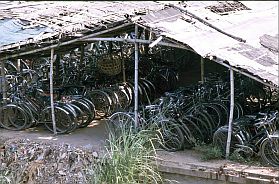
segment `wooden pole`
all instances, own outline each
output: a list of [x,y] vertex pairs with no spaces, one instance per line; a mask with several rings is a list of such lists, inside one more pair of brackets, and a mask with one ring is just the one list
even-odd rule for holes
[[203,85],[204,83],[204,59],[205,58],[201,57],[201,81]]
[[[124,42],[137,43],[146,44],[150,44],[154,41],[148,40],[136,39],[120,38],[88,38],[81,40],[86,42],[103,41],[113,41]],[[160,43],[156,43],[159,45],[171,47],[183,49],[188,50],[190,49],[185,46],[181,46],[177,44],[162,42],[158,42]],[[191,50],[191,51],[195,52],[192,50]]]
[[51,110],[52,120],[54,135],[58,134],[57,133],[55,118],[54,106],[53,91],[53,64],[54,60],[53,62],[54,58],[54,48],[51,49],[51,50],[50,71],[49,77],[50,79],[50,92],[51,106]]
[[[17,71],[20,72],[20,59],[17,59]],[[20,50],[20,46],[18,46],[19,51]]]
[[[78,71],[80,71],[80,68],[81,70],[84,63],[84,46],[83,44],[80,48],[80,58],[79,67]],[[78,77],[79,81],[81,77],[80,75],[80,72],[78,72]]]
[[6,92],[6,86],[5,71],[5,62],[3,59],[1,62],[1,70],[2,82],[1,80],[2,84],[1,87],[2,87],[1,91],[2,89],[2,96],[4,104],[6,103],[6,97],[7,99]]
[[230,154],[230,146],[231,142],[232,126],[233,117],[234,105],[234,77],[233,70],[234,69],[230,68],[230,92],[231,90],[230,99],[230,109],[228,130],[228,134],[226,148],[226,158],[227,160]]
[[123,52],[123,46],[121,41],[120,43],[120,56],[122,67],[122,72],[123,82],[126,83],[126,79],[125,66],[125,60]]
[[[149,36],[149,33],[147,29],[146,28],[144,32],[144,36],[145,38],[143,39],[148,40]],[[144,54],[147,55],[148,53],[148,51],[149,49],[147,44],[145,44],[144,47]]]
[[[134,103],[135,109],[134,107],[135,119],[135,127],[138,127],[139,123],[138,125],[138,52],[139,48],[138,47],[138,43],[135,42],[135,69],[134,74],[135,72],[134,76],[135,74],[134,83],[135,83],[134,90],[134,94],[135,92],[134,96],[135,100]],[[138,27],[139,26],[135,25],[135,39],[137,39],[138,31]]]

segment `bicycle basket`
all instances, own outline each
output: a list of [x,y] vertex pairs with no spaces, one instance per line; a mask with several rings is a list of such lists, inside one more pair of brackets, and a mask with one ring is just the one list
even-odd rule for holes
[[116,54],[106,54],[100,57],[97,61],[97,66],[99,70],[103,73],[111,76],[119,74],[121,71],[121,58]]

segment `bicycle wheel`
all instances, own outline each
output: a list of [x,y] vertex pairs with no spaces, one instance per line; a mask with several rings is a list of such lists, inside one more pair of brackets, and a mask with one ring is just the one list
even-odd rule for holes
[[93,120],[94,118],[92,111],[91,111],[89,106],[85,103],[82,101],[81,100],[83,99],[76,99],[78,100],[73,100],[70,102],[73,106],[73,104],[80,108],[82,112],[78,118],[78,127],[81,128],[87,127]]
[[193,121],[192,120],[192,116],[184,116],[182,119],[183,123],[187,126],[191,133],[190,135],[189,133],[189,140],[191,144],[194,144],[199,142],[203,142],[205,138],[205,135],[204,134],[200,129],[197,124]]
[[219,127],[222,121],[222,116],[221,112],[218,107],[217,107],[213,104],[203,104],[206,111],[212,118],[214,123],[213,127],[213,131],[216,131]]
[[24,109],[16,105],[12,104],[7,104],[9,105],[4,105],[4,106],[0,108],[0,126],[6,129],[11,130],[21,130],[25,129],[29,119],[28,115]]
[[[213,145],[219,148],[221,148],[220,149],[222,153],[224,157],[226,153],[227,140],[228,134],[228,126],[223,126],[219,128],[218,128],[213,135]],[[236,133],[232,132],[231,138],[230,149],[230,153],[231,153],[238,148],[238,145],[244,145],[244,143],[242,139]]]
[[76,115],[77,123],[77,127],[74,128],[80,128],[82,124],[86,122],[87,121],[89,117],[88,117],[87,113],[85,113],[80,104],[80,103],[77,102],[77,103],[71,101],[70,103],[67,103],[67,105],[72,107],[74,110],[77,116]]
[[218,108],[219,108],[220,111],[222,116],[222,120],[220,126],[225,125],[228,123],[229,117],[229,111],[226,105],[219,101],[215,101],[213,102],[209,102],[214,105]]
[[130,104],[131,103],[130,98],[126,91],[124,90],[122,86],[119,86],[119,88],[116,92],[119,99],[119,103],[120,109],[127,109]]
[[109,95],[105,92],[101,90],[92,90],[88,95],[92,101],[95,106],[96,114],[101,117],[105,117],[111,115],[113,106],[112,108],[113,103],[112,100]]
[[197,125],[199,129],[202,132],[203,136],[203,140],[202,138],[201,142],[207,143],[209,139],[209,137],[211,133],[210,133],[211,131],[209,127],[208,128],[208,123],[207,123],[202,119],[199,117],[200,116],[200,112],[199,115],[198,114],[193,116],[194,115],[190,115],[186,117],[188,118]]
[[113,135],[117,137],[119,136],[126,131],[133,129],[135,129],[135,122],[134,117],[130,114],[126,112],[117,112],[110,116],[107,122],[108,123],[108,127],[110,131]]
[[181,125],[181,129],[183,133],[185,140],[183,145],[183,149],[190,149],[195,146],[195,142],[193,141],[194,139],[192,132],[186,124],[184,119],[184,122],[183,119],[179,119],[177,122]]
[[[144,97],[142,86],[141,87],[140,83],[138,83],[138,97],[139,103],[143,103],[143,95]],[[135,85],[134,81],[130,81],[130,85],[131,83],[133,87],[133,90],[135,90]]]
[[92,119],[95,119],[96,112],[94,103],[92,101],[85,97],[81,97],[80,99],[79,97],[79,100],[84,102],[85,103],[90,107],[90,111],[93,113],[91,114],[95,117]]
[[[67,133],[73,131],[73,120],[69,112],[65,109],[61,107],[57,106],[55,106],[54,109],[55,116],[56,128],[58,134],[62,134]],[[52,121],[51,109],[49,106],[42,111],[42,120],[44,124],[45,127],[52,132],[54,132]]]
[[158,120],[157,125],[159,129],[160,134],[159,136],[161,137],[160,146],[167,151],[173,152],[175,151],[182,150],[185,141],[183,133],[179,124],[174,121],[175,120],[169,119],[160,119],[162,120]]
[[263,161],[268,164],[275,167],[279,167],[279,137],[275,137],[277,138],[270,138],[272,139],[267,138],[263,140],[260,146],[260,154]]
[[130,99],[131,102],[129,103],[132,103],[134,99],[134,89],[132,84],[128,82],[124,82],[126,83],[122,83],[124,84],[122,85],[127,93],[129,95]]
[[212,138],[213,132],[213,128],[214,124],[212,119],[208,113],[203,109],[201,108],[203,107],[194,107],[189,113],[192,115],[196,118],[200,119],[203,123],[204,124],[199,124],[204,127],[200,127],[201,129],[205,128],[207,134],[206,137],[207,137],[206,140],[208,140]]
[[27,101],[19,103],[16,104],[21,107],[26,113],[28,117],[28,120],[26,126],[25,124],[25,129],[29,128],[35,125],[36,125],[37,121],[37,115],[38,109],[34,109],[37,108],[31,104]]
[[140,87],[141,85],[142,93],[143,91],[142,98],[141,96],[142,102],[143,104],[148,103],[146,104],[151,104],[150,98],[149,96],[150,92],[149,92],[150,90],[148,86],[149,85],[147,85],[141,80],[140,79],[138,83]]
[[150,81],[144,78],[141,78],[141,80],[145,82],[145,84],[149,86],[150,94],[149,93],[150,99],[152,102],[155,98],[156,90],[154,84]]
[[[111,111],[112,113],[116,112],[119,108],[120,104],[119,103],[119,98],[117,94],[113,89],[106,88],[101,90],[108,94],[111,100],[112,100]],[[112,114],[107,114],[110,115]]]

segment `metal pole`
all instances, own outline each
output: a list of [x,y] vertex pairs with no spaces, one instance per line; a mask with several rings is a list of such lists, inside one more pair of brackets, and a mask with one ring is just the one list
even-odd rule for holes
[[204,59],[205,58],[201,57],[201,79],[202,85],[204,82]]
[[[138,45],[138,43],[135,42],[135,73],[134,84],[135,82],[134,90],[134,94],[135,92],[134,97],[135,99],[134,104],[135,102],[134,106],[135,106],[134,110],[135,116],[135,127],[138,127],[138,48],[139,50]],[[138,33],[138,27],[139,26],[135,25],[135,39],[137,39]]]
[[230,67],[230,86],[231,90],[230,99],[230,107],[229,122],[228,133],[226,149],[226,159],[228,159],[230,152],[231,137],[232,131],[233,112],[234,110],[234,76],[232,67]]
[[50,91],[51,107],[51,112],[52,118],[53,130],[55,135],[57,134],[56,125],[55,119],[54,106],[53,91],[53,64],[54,60],[53,62],[54,58],[54,50],[52,47],[51,52],[51,58],[50,62],[51,60],[50,67],[50,77],[49,75],[50,81]]

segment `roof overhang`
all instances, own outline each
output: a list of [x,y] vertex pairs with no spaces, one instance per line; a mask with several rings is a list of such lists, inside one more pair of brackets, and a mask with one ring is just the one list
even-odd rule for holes
[[[278,2],[269,3],[257,2],[250,3],[253,8],[246,10],[235,12],[225,15],[218,15],[205,8],[205,2],[188,2],[194,6],[187,5],[185,9],[180,3],[179,8],[173,8],[167,7],[164,9],[147,15],[135,17],[133,21],[139,25],[149,29],[160,35],[191,47],[194,51],[203,57],[212,59],[217,58],[219,63],[222,62],[227,66],[231,66],[256,77],[262,81],[278,88],[279,84],[278,61]],[[234,38],[240,38],[246,41],[240,41]],[[215,25],[216,29],[208,25]],[[209,2],[212,4],[218,2]],[[218,31],[218,29],[223,31]]]

